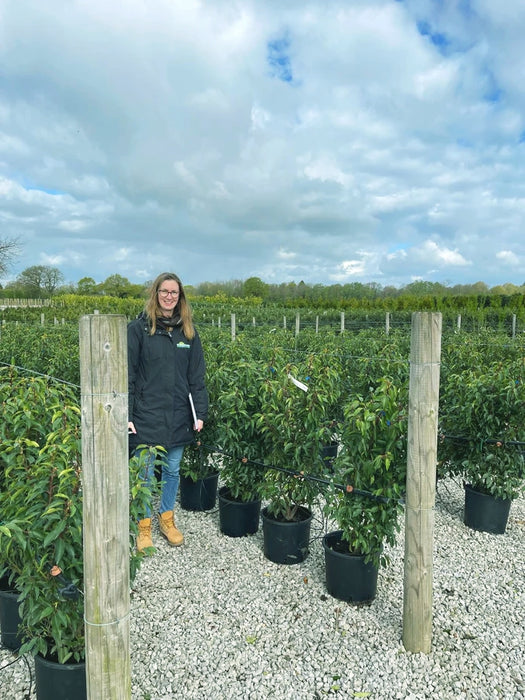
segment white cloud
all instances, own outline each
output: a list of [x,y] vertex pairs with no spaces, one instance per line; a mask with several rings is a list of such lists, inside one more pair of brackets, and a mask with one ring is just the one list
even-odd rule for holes
[[236,3],[160,0],[147,6],[140,0],[129,0],[125,11],[103,0],[65,4],[56,0],[4,3],[0,20],[0,57],[3,79],[0,100],[0,235],[19,235],[24,248],[13,273],[43,260],[58,260],[68,280],[122,273],[137,281],[153,278],[168,260],[187,283],[257,276],[274,281],[331,282],[335,279],[403,285],[416,276],[450,282],[522,283],[520,262],[525,259],[525,94],[523,90],[525,13],[517,0],[500,3],[477,0],[467,4],[379,0],[313,0],[309,4],[240,0]]
[[510,267],[518,267],[520,264],[520,260],[518,256],[513,252],[508,250],[503,250],[505,251],[500,251],[496,253],[496,257],[504,264],[508,265]]
[[285,250],[281,248],[282,249],[279,249],[277,253],[277,257],[282,260],[291,260],[297,257],[297,254],[293,252]]
[[58,224],[59,228],[72,233],[75,233],[83,231],[89,225],[86,221],[76,220],[63,220]]

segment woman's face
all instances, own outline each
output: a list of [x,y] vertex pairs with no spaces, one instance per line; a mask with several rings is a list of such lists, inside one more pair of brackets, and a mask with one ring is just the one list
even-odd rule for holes
[[178,283],[173,280],[166,280],[161,283],[157,292],[158,302],[163,316],[169,317],[173,315],[173,312],[178,302],[180,292]]

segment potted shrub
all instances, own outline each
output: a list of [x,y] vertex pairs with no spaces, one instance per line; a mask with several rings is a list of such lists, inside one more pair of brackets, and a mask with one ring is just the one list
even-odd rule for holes
[[236,357],[233,349],[225,359],[221,369],[220,390],[217,394],[214,410],[217,416],[217,430],[216,439],[220,449],[221,466],[220,475],[222,484],[219,493],[219,514],[221,531],[230,536],[240,536],[258,531],[261,503],[261,488],[264,477],[264,470],[261,465],[262,457],[260,434],[257,429],[255,417],[260,409],[260,386],[264,370],[263,365],[255,360]]
[[482,369],[466,369],[449,377],[446,386],[446,392],[442,397],[440,427],[442,435],[438,448],[440,461],[447,465],[448,474],[463,478],[465,487],[465,524],[474,529],[500,534],[504,534],[512,501],[523,493],[525,482],[523,443],[525,439],[525,388],[523,384],[525,361],[521,358],[510,362],[499,362]]
[[406,459],[407,407],[406,388],[397,386],[387,379],[382,379],[368,396],[349,399],[343,407],[344,418],[341,430],[341,449],[334,462],[334,473],[326,497],[324,511],[329,521],[334,522],[338,529],[326,534],[323,541],[325,555],[327,588],[330,593],[339,599],[357,602],[369,601],[375,597],[379,565],[387,565],[388,559],[383,549],[385,542],[393,546],[399,526],[399,516],[402,511],[400,500],[406,482]]
[[210,510],[215,506],[219,473],[211,449],[214,444],[216,428],[215,412],[213,408],[214,398],[214,378],[217,360],[217,354],[213,347],[206,351],[206,383],[209,399],[209,408],[208,417],[201,432],[197,434],[194,442],[185,446],[180,465],[180,474],[179,497],[181,508],[192,511],[205,511]]
[[[26,526],[25,512],[21,512],[14,499],[11,484],[7,489],[5,472],[8,464],[16,456],[15,441],[18,440],[23,449],[32,451],[32,460],[37,459],[39,443],[43,441],[47,432],[51,431],[51,414],[47,409],[47,404],[60,401],[62,393],[56,385],[49,385],[43,377],[21,377],[15,368],[6,366],[0,369],[0,400],[2,404],[2,413],[0,451],[0,511],[2,522],[0,526],[0,614],[2,643],[10,648],[19,648],[21,641],[21,631],[19,631],[19,590],[17,586],[17,573],[20,569],[22,550],[18,545],[23,539],[23,530]],[[42,399],[47,396],[47,402]]]
[[261,435],[265,461],[268,465],[261,494],[268,502],[262,512],[263,524],[264,552],[268,558],[279,563],[296,563],[302,561],[308,554],[312,506],[320,491],[320,486],[325,475],[325,465],[321,456],[321,447],[331,441],[333,428],[330,421],[332,408],[340,396],[340,376],[323,353],[308,356],[302,363],[282,365],[274,368],[271,374],[261,385],[261,408],[255,417],[256,428]]
[[[34,654],[38,697],[85,697],[83,573],[82,506],[80,427],[80,411],[75,393],[68,387],[52,388],[41,380],[39,387],[38,403],[50,416],[50,431],[38,440],[9,436],[0,443],[0,456],[9,493],[1,498],[3,525],[0,531],[0,560],[4,569],[8,569],[19,593],[21,622],[20,631],[23,642],[19,652]],[[130,463],[130,563],[132,579],[142,558],[135,550],[133,533],[139,516],[150,493],[140,477],[140,464],[137,458]],[[13,410],[10,416],[17,426],[30,419],[33,407],[19,402],[18,411]],[[65,673],[68,681],[56,680],[56,672]],[[21,388],[15,383],[13,391],[18,392]]]
[[211,509],[215,506],[219,474],[219,470],[214,463],[212,456],[208,448],[204,446],[202,441],[206,438],[207,432],[205,427],[197,440],[193,443],[185,446],[180,465],[180,487],[179,491],[180,505],[184,510],[197,511],[206,511]]

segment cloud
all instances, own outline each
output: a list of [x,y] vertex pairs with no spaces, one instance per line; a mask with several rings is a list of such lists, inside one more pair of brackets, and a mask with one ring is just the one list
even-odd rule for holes
[[521,265],[520,260],[518,256],[513,252],[508,250],[503,250],[505,251],[500,251],[496,253],[496,257],[504,264],[510,267],[517,267]]
[[446,271],[448,273],[454,269],[462,270],[460,274],[464,274],[466,270],[473,265],[472,261],[467,259],[456,249],[451,249],[432,240],[426,240],[420,244],[399,249],[386,253],[379,264],[383,273],[387,278],[404,279],[422,279],[429,280]]
[[28,1],[4,4],[0,17],[0,58],[2,77],[0,100],[0,235],[18,236],[24,248],[10,276],[44,259],[57,261],[68,281],[90,276],[99,281],[116,272],[136,281],[152,278],[169,263],[186,283],[257,276],[270,281],[322,283],[344,280],[402,285],[418,275],[442,282],[522,283],[519,261],[525,260],[525,94],[523,90],[525,13],[519,0],[504,2],[435,3],[428,0],[345,0],[280,3],[270,0],[203,3],[193,0],[128,1],[125,14],[118,5],[100,1],[69,3]]

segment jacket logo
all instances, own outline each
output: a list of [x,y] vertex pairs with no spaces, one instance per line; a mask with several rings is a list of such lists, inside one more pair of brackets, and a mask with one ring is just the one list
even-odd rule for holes
[[185,348],[189,349],[190,347],[190,345],[186,343],[182,342],[184,341],[179,341],[176,347],[181,348]]

